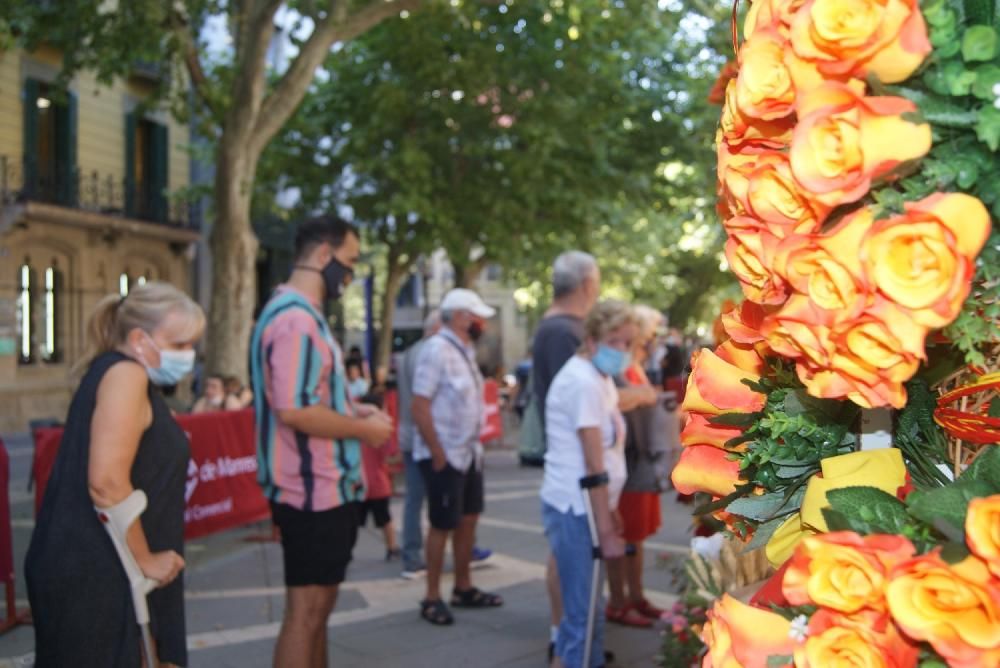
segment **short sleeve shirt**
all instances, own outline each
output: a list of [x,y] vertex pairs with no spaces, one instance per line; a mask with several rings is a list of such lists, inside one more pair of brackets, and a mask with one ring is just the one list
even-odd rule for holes
[[309,511],[327,510],[364,497],[360,444],[355,439],[331,439],[311,436],[285,425],[278,417],[279,411],[323,405],[345,415],[354,415],[348,394],[342,352],[329,329],[318,304],[289,286],[281,286],[262,311],[255,328],[251,345],[251,379],[254,395],[259,481],[266,496],[271,500]]
[[585,513],[579,480],[587,475],[583,447],[578,430],[593,427],[599,428],[604,449],[604,465],[609,477],[609,497],[612,509],[616,508],[626,477],[626,466],[624,452],[626,429],[623,417],[617,406],[618,398],[617,390],[612,379],[600,373],[589,360],[575,355],[563,367],[552,382],[547,401],[546,436],[547,445],[541,497],[545,503],[564,513],[572,511],[577,516]]
[[[419,351],[413,378],[412,395],[429,399],[434,428],[450,465],[460,471],[467,471],[481,452],[480,435],[485,413],[483,401],[483,380],[475,361],[475,350],[460,340],[451,330],[445,328],[424,342]],[[415,428],[413,454],[414,461],[429,459],[431,450]]]

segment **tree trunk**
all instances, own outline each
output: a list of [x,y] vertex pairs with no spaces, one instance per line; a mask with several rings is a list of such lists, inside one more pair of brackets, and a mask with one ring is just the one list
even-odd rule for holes
[[397,252],[390,250],[385,287],[381,296],[380,313],[380,326],[376,357],[380,366],[389,367],[392,352],[393,324],[396,308],[396,301],[401,286],[414,262],[407,260],[400,260]]
[[475,290],[479,278],[488,263],[485,257],[474,261],[466,261],[460,264],[450,258],[454,274],[455,287],[466,288],[471,290]]
[[215,213],[210,241],[212,254],[212,294],[206,334],[207,368],[210,373],[235,376],[244,381],[248,380],[249,338],[257,295],[256,265],[258,242],[250,223],[251,194],[257,159],[245,143],[222,139],[218,150],[214,189]]

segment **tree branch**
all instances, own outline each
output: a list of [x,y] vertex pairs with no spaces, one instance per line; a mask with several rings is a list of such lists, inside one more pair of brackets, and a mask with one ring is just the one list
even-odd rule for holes
[[374,0],[357,12],[347,15],[347,0],[331,0],[327,19],[318,23],[298,54],[274,89],[263,102],[254,132],[253,141],[255,150],[261,151],[293,114],[305,95],[317,69],[326,57],[335,42],[353,39],[385,20],[405,10],[417,11],[425,0]]
[[221,119],[221,111],[218,107],[212,94],[210,81],[206,75],[199,57],[197,47],[185,16],[178,12],[175,5],[170,14],[170,26],[179,42],[182,57],[188,72],[194,91],[213,117],[217,119]]

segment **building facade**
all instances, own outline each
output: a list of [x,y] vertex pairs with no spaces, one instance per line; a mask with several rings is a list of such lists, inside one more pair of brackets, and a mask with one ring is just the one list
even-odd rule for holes
[[87,72],[79,74],[63,92],[56,87],[61,55],[49,49],[31,53],[12,50],[0,53],[0,408],[0,432],[26,430],[32,420],[63,420],[75,384],[70,371],[84,353],[86,320],[97,300],[109,293],[125,294],[132,286],[150,280],[165,280],[192,292],[190,267],[198,235],[190,206],[171,195],[190,183],[189,131],[163,111],[144,106],[156,83],[157,71],[137,67],[132,76],[106,87]]

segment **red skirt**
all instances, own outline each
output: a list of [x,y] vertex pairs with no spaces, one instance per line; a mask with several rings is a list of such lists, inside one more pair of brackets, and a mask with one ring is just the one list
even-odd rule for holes
[[637,544],[642,542],[657,531],[661,525],[660,494],[655,492],[637,492],[623,491],[619,500],[618,509],[622,517],[624,528],[624,540],[630,544]]

